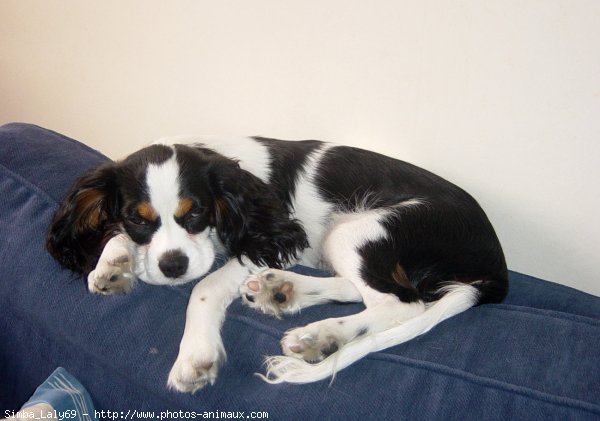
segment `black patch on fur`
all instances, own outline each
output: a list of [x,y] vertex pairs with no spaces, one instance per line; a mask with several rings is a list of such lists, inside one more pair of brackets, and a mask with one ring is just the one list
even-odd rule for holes
[[406,162],[402,161],[373,152],[346,146],[336,146],[328,150],[324,155],[318,168],[319,175],[317,182],[322,197],[346,210],[355,210],[357,204],[367,204],[369,208],[395,205],[400,202],[413,198],[426,197],[441,195],[455,194],[459,189],[439,176]]
[[193,198],[199,207],[208,209],[204,220],[197,223],[214,226],[221,241],[230,255],[238,257],[247,256],[253,263],[279,269],[296,258],[299,252],[308,246],[306,234],[299,221],[291,218],[289,212],[273,187],[265,183],[251,173],[240,168],[237,162],[200,146],[193,147],[181,145],[176,145],[180,169],[181,195]]
[[192,147],[184,145],[175,145],[180,174],[179,177],[180,191],[178,192],[180,198],[188,198],[192,200],[192,207],[186,214],[180,217],[175,217],[175,221],[184,228],[191,234],[196,234],[202,232],[209,226],[216,226],[215,216],[214,218],[216,204],[210,183],[210,168],[212,161],[216,159],[223,160],[224,158],[210,150],[196,147]]
[[164,145],[157,144],[146,147],[135,152],[130,155],[118,163],[133,172],[133,175],[139,176],[144,174],[149,164],[157,165],[163,163],[173,156],[173,151],[171,147]]
[[[436,292],[447,282],[470,283],[477,280],[492,281],[474,285],[482,292],[480,302],[500,302],[507,293],[508,283],[508,274],[503,253],[495,233],[487,218],[479,206],[471,197],[464,194],[455,200],[432,198],[426,199],[427,204],[400,207],[382,222],[389,235],[388,239],[368,242],[358,250],[363,259],[362,274],[368,285],[382,292],[396,294],[403,302],[411,302],[421,299],[425,301],[434,301],[442,297]],[[398,264],[402,267],[410,286],[403,282],[399,283],[396,276]]]
[[369,331],[368,327],[363,327],[357,331],[356,337],[358,337],[366,335]]
[[311,153],[321,146],[322,142],[314,140],[294,141],[286,141],[260,137],[254,137],[253,139],[266,146],[269,151],[271,159],[271,176],[269,181],[276,189],[280,198],[285,204],[288,211],[291,205],[291,201],[295,193],[297,178],[302,172],[307,159]]

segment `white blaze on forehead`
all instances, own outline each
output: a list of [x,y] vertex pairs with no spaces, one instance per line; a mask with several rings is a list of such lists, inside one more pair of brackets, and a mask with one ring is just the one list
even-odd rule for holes
[[179,166],[174,152],[173,155],[165,162],[158,164],[150,164],[147,170],[146,181],[150,198],[150,202],[159,215],[164,223],[172,219],[179,202],[179,192],[180,188],[179,177]]
[[[151,206],[160,217],[160,225],[153,234],[151,242],[137,248],[137,253],[135,257],[136,269],[136,275],[147,283],[161,285],[178,285],[197,278],[207,273],[215,258],[215,251],[212,239],[210,238],[211,230],[209,226],[201,233],[191,234],[175,220],[178,210],[182,203],[179,196],[180,188],[180,169],[175,153],[167,160],[158,164],[149,164],[146,171],[146,182]],[[165,253],[174,250],[180,250],[188,257],[189,263],[185,273],[181,276],[175,279],[167,277],[160,268],[160,262]]]

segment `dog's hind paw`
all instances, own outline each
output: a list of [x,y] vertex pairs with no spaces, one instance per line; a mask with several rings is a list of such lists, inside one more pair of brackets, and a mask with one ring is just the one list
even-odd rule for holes
[[318,363],[339,350],[338,349],[345,344],[344,340],[326,329],[320,329],[318,322],[308,326],[289,330],[281,341],[282,349],[285,355],[305,360],[310,363]]

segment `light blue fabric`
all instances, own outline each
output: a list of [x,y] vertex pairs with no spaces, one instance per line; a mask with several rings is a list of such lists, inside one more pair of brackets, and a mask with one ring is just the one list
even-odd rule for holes
[[87,391],[79,381],[63,368],[59,366],[46,380],[43,384],[38,387],[32,397],[22,408],[25,409],[37,404],[46,403],[52,406],[55,410],[56,416],[59,420],[82,421],[91,421],[96,419],[94,405]]

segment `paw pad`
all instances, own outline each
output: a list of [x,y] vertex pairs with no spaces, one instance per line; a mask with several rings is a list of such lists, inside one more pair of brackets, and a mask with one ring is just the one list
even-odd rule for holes
[[276,270],[266,270],[251,277],[241,288],[241,294],[244,299],[245,303],[252,307],[259,309],[265,313],[274,315],[278,318],[282,311],[287,309],[291,306],[293,299],[293,283],[285,280],[285,272]]
[[306,361],[310,363],[317,363],[323,360],[338,351],[341,345],[339,339],[332,335],[324,334],[318,331],[311,333],[302,332],[305,328],[299,328],[288,332],[282,341],[282,348],[285,355],[292,356]]

